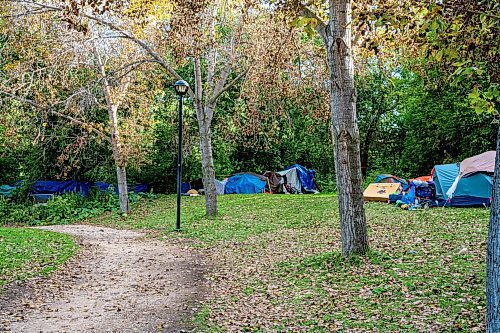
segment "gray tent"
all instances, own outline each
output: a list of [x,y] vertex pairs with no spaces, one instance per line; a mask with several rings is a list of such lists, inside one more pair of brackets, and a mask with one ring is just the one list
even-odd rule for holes
[[221,181],[220,181],[216,179],[215,182],[216,187],[216,191],[218,195],[223,195],[225,192],[225,187],[227,180]]
[[[285,179],[285,184],[286,184],[294,190],[297,191],[294,193],[302,193],[302,186],[296,168],[292,168],[290,169],[277,172],[279,174]],[[284,193],[288,194],[290,193],[285,186],[284,189],[283,187]]]

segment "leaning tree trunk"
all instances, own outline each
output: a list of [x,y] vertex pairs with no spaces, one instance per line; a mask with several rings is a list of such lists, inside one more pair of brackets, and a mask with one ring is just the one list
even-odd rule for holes
[[120,211],[122,214],[126,214],[130,213],[126,172],[126,165],[123,154],[122,150],[120,137],[118,127],[117,111],[118,111],[116,106],[112,105],[108,111],[110,122],[111,137],[113,154],[116,167],[118,188],[119,193]]
[[487,333],[494,333],[500,332],[500,178],[500,128],[499,126],[497,137],[496,159],[493,186],[492,203],[488,233],[487,252],[487,279],[486,283],[487,313]]
[[[206,214],[211,217],[216,216],[218,212],[217,197],[215,178],[215,174],[212,148],[210,124],[204,121],[199,123],[200,145],[202,167],[203,181],[205,192],[205,196]],[[203,114],[207,114],[206,109]]]
[[360,144],[359,131],[356,120],[356,93],[354,83],[354,74],[353,57],[351,51],[351,2],[344,0],[330,0],[330,23],[327,32],[327,54],[331,85],[332,134],[333,138],[340,219],[341,231],[342,252],[344,256],[367,253],[368,247],[368,239],[366,221],[363,204],[362,189],[362,177],[360,155]]

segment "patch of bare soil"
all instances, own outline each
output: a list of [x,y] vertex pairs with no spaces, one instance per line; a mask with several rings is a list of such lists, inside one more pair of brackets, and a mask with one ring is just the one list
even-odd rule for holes
[[76,332],[190,332],[193,328],[190,322],[191,317],[197,310],[204,294],[205,284],[203,277],[203,266],[197,254],[182,243],[145,238],[144,234],[126,230],[118,230],[90,225],[47,226],[42,229],[70,234],[77,237],[83,249],[60,270],[49,278],[37,278],[20,285],[8,285],[0,299],[0,331],[25,333]]

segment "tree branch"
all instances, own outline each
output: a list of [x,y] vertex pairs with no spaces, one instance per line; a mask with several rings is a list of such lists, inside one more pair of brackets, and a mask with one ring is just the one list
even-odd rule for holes
[[247,75],[250,70],[250,67],[243,72],[241,73],[234,79],[226,85],[216,94],[211,98],[209,103],[211,104],[215,103],[222,94],[233,86],[241,79],[246,75]]
[[[51,113],[51,114],[68,120],[72,123],[79,125],[83,127],[87,127],[100,136],[110,143],[111,143],[111,139],[108,135],[92,126],[86,123],[75,118],[52,109],[54,107],[44,107],[31,100],[30,100],[2,90],[0,90],[0,94],[6,95],[7,96],[22,103],[28,104],[35,108]],[[56,104],[56,105],[61,104],[66,102],[64,101]]]
[[315,13],[312,10],[305,6],[301,6],[301,9],[300,14],[305,17],[310,18],[316,19],[317,23],[318,24],[314,27],[325,43],[327,39],[327,31],[326,33],[327,27],[328,27],[326,23],[322,21],[322,19]]
[[[176,72],[174,68],[169,65],[156,51],[142,40],[136,37],[131,33],[126,31],[121,28],[116,24],[96,16],[84,13],[82,13],[82,16],[91,20],[99,24],[103,25],[116,32],[122,35],[120,36],[115,36],[130,40],[139,46],[145,51],[161,66],[174,78],[178,80],[184,79]],[[29,3],[35,6],[43,8],[50,9],[54,11],[64,11],[61,7],[40,3],[33,1],[21,1],[24,3]],[[194,99],[194,93],[191,87],[188,91],[190,97]],[[10,0],[13,2],[22,2],[20,1],[14,1]]]

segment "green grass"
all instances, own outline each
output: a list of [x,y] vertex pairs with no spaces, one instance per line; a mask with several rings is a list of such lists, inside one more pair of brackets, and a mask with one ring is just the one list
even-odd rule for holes
[[[182,197],[182,228],[184,236],[198,239],[206,244],[213,244],[220,241],[243,241],[249,237],[282,229],[288,229],[308,227],[312,228],[323,223],[327,219],[331,219],[337,214],[331,205],[337,203],[334,195],[310,196],[234,195],[219,196],[219,217],[209,219],[205,215],[204,197]],[[174,196],[160,196],[156,199],[144,200],[138,204],[130,217],[126,218],[121,218],[115,214],[108,213],[94,219],[90,219],[89,222],[123,228],[144,229],[168,233],[175,228],[176,201]],[[304,207],[314,206],[316,209],[304,211]],[[273,203],[287,206],[266,207]]]
[[213,268],[208,275],[212,292],[196,321],[203,332],[266,332],[285,331],[308,332],[396,332],[471,332],[484,329],[485,299],[485,259],[487,228],[489,209],[433,209],[418,211],[406,211],[381,203],[371,203],[366,205],[371,251],[368,255],[345,260],[340,255],[338,216],[336,197],[332,195],[300,195],[296,196],[246,195],[246,196],[219,196],[220,217],[208,220],[204,215],[204,198],[183,198],[183,234],[171,233],[175,222],[175,196],[166,196],[140,203],[130,217],[121,219],[110,214],[88,221],[117,227],[146,229],[159,236],[186,237],[197,240],[196,244]]
[[77,247],[70,236],[52,232],[32,229],[10,228],[0,228],[0,288],[9,283],[15,281],[23,281],[32,277],[39,276],[46,276],[69,258],[76,253]]

